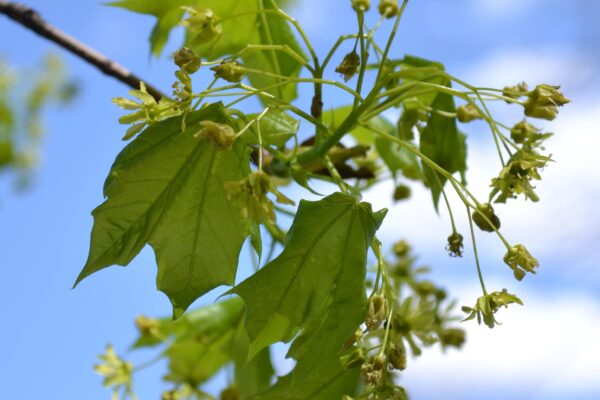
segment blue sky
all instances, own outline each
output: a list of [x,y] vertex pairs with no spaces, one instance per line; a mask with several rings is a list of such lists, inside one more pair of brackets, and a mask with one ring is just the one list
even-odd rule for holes
[[[413,362],[401,380],[414,398],[497,399],[591,399],[600,397],[600,350],[595,338],[600,337],[599,215],[597,209],[600,173],[594,164],[600,144],[599,56],[598,50],[600,3],[587,0],[413,0],[409,5],[392,54],[397,57],[409,53],[444,62],[449,72],[473,83],[500,86],[520,82],[562,84],[566,95],[574,100],[548,128],[557,134],[547,145],[557,162],[544,171],[544,180],[538,185],[541,203],[514,202],[499,209],[509,241],[524,242],[541,262],[540,273],[517,284],[500,261],[503,247],[492,236],[479,235],[488,287],[518,292],[527,306],[504,311],[499,317],[505,324],[493,330],[468,324],[469,341],[464,351],[441,354],[436,348]],[[47,135],[33,187],[25,193],[14,193],[9,180],[0,176],[0,272],[0,308],[4,321],[0,339],[2,397],[24,399],[101,399],[110,396],[90,367],[107,342],[111,341],[119,352],[125,352],[135,334],[133,319],[140,313],[155,316],[170,314],[169,300],[154,288],[156,268],[151,250],[146,249],[126,268],[109,268],[87,279],[75,291],[70,289],[87,256],[92,219],[89,212],[102,201],[101,186],[115,156],[122,147],[123,128],[116,122],[121,113],[109,99],[126,94],[127,88],[1,16],[0,21],[0,54],[16,66],[35,65],[49,50],[61,54],[83,90],[74,105],[46,113]],[[168,61],[148,58],[147,39],[153,20],[89,1],[80,2],[31,0],[25,3],[39,10],[50,22],[130,68],[165,91],[170,87],[173,69]],[[391,208],[380,235],[389,241],[408,236],[423,263],[433,266],[435,280],[442,281],[463,304],[472,303],[478,294],[472,255],[459,260],[449,259],[442,248],[449,230],[447,217],[435,215],[426,191],[415,185],[413,201]],[[296,14],[322,55],[337,35],[351,32],[354,20],[346,0],[302,0]],[[469,135],[469,179],[473,191],[483,199],[490,180],[499,169],[487,131],[479,125],[463,127]],[[141,399],[159,398],[161,368],[143,371],[135,387]],[[378,208],[389,207],[389,187],[381,184],[365,197]],[[514,109],[499,107],[496,113],[510,123],[520,118]],[[333,107],[345,100],[330,90],[325,96]],[[167,50],[177,49],[181,35],[176,32]],[[309,104],[307,90],[301,92],[300,105]],[[151,354],[130,354],[134,360],[146,360]],[[210,77],[206,73],[195,84],[200,88]]]

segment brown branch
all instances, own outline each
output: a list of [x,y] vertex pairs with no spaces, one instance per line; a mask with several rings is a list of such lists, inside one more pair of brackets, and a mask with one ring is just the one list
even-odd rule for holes
[[[130,71],[97,51],[80,42],[71,36],[53,26],[48,23],[34,10],[22,4],[0,0],[0,13],[17,22],[41,36],[55,43],[93,65],[105,74],[113,77],[132,88],[139,89],[141,79]],[[147,91],[157,100],[165,96],[161,91],[146,83]]]

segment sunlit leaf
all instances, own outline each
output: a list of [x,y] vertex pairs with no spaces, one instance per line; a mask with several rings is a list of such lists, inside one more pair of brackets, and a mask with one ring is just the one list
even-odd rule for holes
[[[76,284],[89,275],[110,265],[127,265],[148,242],[155,250],[158,267],[157,287],[168,295],[173,305],[175,316],[179,315],[199,296],[221,284],[233,285],[241,246],[249,230],[248,223],[241,218],[239,210],[231,204],[224,188],[224,182],[241,180],[249,170],[248,157],[243,144],[238,141],[232,150],[219,150],[209,141],[197,141],[191,131],[181,132],[181,118],[175,117],[151,125],[119,154],[105,183],[106,201],[93,211],[94,219],[90,252],[85,266],[78,278]],[[226,124],[234,124],[225,113],[222,105],[218,103],[187,115],[188,130],[198,129],[200,121],[208,120]]]
[[300,328],[304,329],[290,351],[295,358],[307,353],[320,354],[336,354],[363,319],[366,305],[365,287],[366,253],[372,237],[386,211],[372,213],[369,203],[359,203],[350,196],[336,193],[318,201],[302,201],[286,240],[285,248],[280,255],[257,273],[230,291],[243,297],[248,307],[246,325],[250,339],[250,358],[265,346],[281,340],[289,341]]

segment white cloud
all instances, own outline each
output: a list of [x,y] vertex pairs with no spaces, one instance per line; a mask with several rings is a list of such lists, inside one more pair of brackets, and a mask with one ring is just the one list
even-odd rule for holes
[[563,293],[559,298],[546,295],[529,296],[524,307],[512,307],[499,313],[499,318],[503,324],[491,330],[475,323],[464,323],[463,327],[467,329],[467,345],[460,351],[449,351],[444,354],[436,350],[425,351],[421,357],[409,363],[409,367],[402,375],[402,381],[415,398],[462,398],[461,394],[472,392],[520,393],[519,398],[546,399],[563,398],[575,398],[577,393],[600,393],[599,367],[600,349],[596,341],[600,334],[600,303],[591,298],[582,297],[575,293]]

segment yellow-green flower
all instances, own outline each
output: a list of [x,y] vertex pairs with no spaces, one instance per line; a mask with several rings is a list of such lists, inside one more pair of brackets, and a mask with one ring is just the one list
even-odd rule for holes
[[225,183],[225,188],[231,201],[239,206],[243,217],[252,219],[259,223],[275,224],[275,214],[272,201],[266,196],[269,192],[274,194],[278,203],[293,205],[296,204],[280,192],[267,174],[261,171],[257,171],[252,173],[240,181],[231,181]]
[[522,244],[517,244],[508,251],[504,257],[504,262],[513,270],[515,278],[520,281],[524,278],[526,272],[536,274],[536,269],[539,265],[538,260],[532,256],[526,248]]

